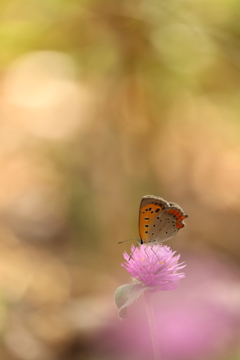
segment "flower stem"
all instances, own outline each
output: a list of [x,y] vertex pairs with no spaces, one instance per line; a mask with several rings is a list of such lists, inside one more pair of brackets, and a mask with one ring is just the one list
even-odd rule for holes
[[153,309],[151,298],[151,296],[152,294],[146,291],[143,295],[145,303],[147,314],[148,320],[151,336],[152,343],[154,356],[154,360],[160,360],[160,356],[158,339],[157,337],[156,324]]

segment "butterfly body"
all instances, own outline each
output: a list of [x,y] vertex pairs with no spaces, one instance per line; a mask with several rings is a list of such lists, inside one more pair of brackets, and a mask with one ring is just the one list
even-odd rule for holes
[[140,206],[139,215],[139,233],[140,237],[139,244],[157,243],[161,243],[168,240],[174,236],[179,230],[185,226],[184,219],[188,217],[180,206],[174,203],[170,203],[160,197],[155,196],[151,195],[147,195],[142,198]]

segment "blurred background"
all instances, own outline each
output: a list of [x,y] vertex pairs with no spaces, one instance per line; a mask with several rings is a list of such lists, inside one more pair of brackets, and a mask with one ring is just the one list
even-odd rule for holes
[[[132,281],[121,265],[123,252],[138,240],[138,213],[142,195],[153,194],[179,204],[189,216],[186,228],[167,243],[187,262],[186,278],[181,281],[177,290],[154,294],[154,302],[161,352],[165,360],[215,360],[240,360],[240,37],[240,3],[236,0],[161,1],[157,0],[42,0],[2,0],[0,6],[0,335],[0,360],[144,360],[153,358],[144,304],[141,299],[129,308],[129,319],[119,321],[113,297],[116,287]],[[134,239],[119,246],[118,241]]]

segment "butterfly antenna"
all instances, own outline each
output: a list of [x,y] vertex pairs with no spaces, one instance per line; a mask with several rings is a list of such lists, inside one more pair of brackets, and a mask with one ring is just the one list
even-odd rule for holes
[[119,244],[129,241],[138,240],[135,238],[133,239],[129,239],[118,242],[118,244]]

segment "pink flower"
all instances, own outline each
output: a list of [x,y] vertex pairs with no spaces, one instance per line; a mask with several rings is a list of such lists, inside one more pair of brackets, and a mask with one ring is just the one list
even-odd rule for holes
[[185,274],[178,271],[186,266],[182,263],[179,263],[180,255],[175,256],[175,252],[171,251],[169,247],[158,244],[156,245],[141,245],[135,248],[133,245],[131,248],[132,254],[130,255],[124,252],[123,256],[126,261],[121,264],[130,274],[135,280],[135,282],[131,284],[126,284],[118,287],[115,293],[115,302],[119,310],[119,317],[123,319],[127,317],[127,307],[135,302],[142,293],[147,292],[155,292],[165,290],[171,290],[176,288],[180,279],[186,276]]
[[185,267],[184,263],[179,263],[180,255],[175,255],[176,252],[171,251],[169,246],[155,245],[141,245],[136,248],[133,245],[131,249],[133,255],[130,255],[125,252],[123,255],[126,261],[121,264],[130,274],[134,278],[145,287],[151,288],[155,291],[164,290],[171,290],[176,288],[180,279],[185,277],[184,273],[178,271]]

